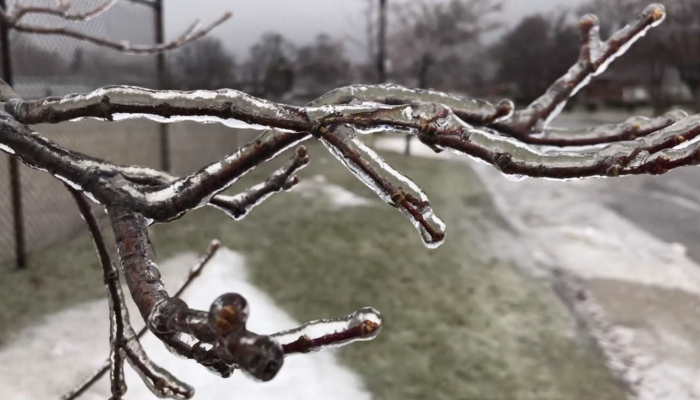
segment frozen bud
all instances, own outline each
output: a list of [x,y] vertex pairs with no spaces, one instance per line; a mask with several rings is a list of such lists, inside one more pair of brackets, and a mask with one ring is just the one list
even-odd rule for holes
[[644,13],[650,15],[655,23],[659,23],[664,20],[666,16],[666,12],[665,8],[662,4],[656,3],[648,6],[644,11]]
[[258,335],[252,332],[244,331],[245,332],[235,333],[227,338],[226,348],[241,369],[256,379],[263,381],[268,381],[274,378],[283,365],[284,359],[284,353],[280,344],[276,341],[268,336]]
[[160,302],[155,306],[148,319],[148,325],[150,330],[155,333],[164,334],[172,332],[177,330],[177,321],[183,311],[189,310],[187,304],[182,300],[178,298],[169,298]]
[[229,293],[219,296],[212,304],[209,313],[209,325],[221,336],[226,336],[234,332],[244,330],[246,322],[248,318],[249,312],[248,304],[244,297],[236,293]]
[[509,118],[513,115],[515,108],[514,104],[511,100],[505,99],[500,101],[496,106],[496,111],[494,114],[494,121],[501,121]]
[[361,326],[361,335],[357,340],[371,340],[378,336],[382,329],[383,323],[383,317],[376,309],[369,307],[358,310],[349,316],[348,320],[350,328],[358,326]]
[[594,14],[587,14],[582,16],[579,22],[579,26],[582,32],[587,33],[592,29],[599,25],[599,21],[598,17]]

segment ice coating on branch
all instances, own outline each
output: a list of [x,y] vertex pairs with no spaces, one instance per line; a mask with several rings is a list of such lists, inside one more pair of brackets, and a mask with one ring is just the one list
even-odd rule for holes
[[376,125],[378,126],[366,127],[357,127],[355,130],[357,134],[364,135],[379,133],[385,133],[403,135],[410,135],[414,136],[417,134],[417,130],[415,129],[400,127],[388,125]]
[[15,154],[14,150],[7,146],[2,144],[0,144],[0,151],[2,151],[6,153],[11,155]]
[[[613,52],[609,58],[604,59],[596,71],[592,76],[597,76],[603,73],[615,59],[626,53],[635,42],[646,35],[649,30],[659,25],[665,20],[666,16],[665,7],[661,4],[655,3],[646,7],[637,20],[629,24],[624,28],[616,32],[604,43],[605,45],[601,52],[607,51],[612,47],[612,43],[616,43],[627,34],[638,26],[640,21],[648,18],[652,18],[652,22],[648,24],[642,29],[628,40],[624,41],[617,51]],[[574,92],[574,94],[581,88],[579,87]],[[593,60],[598,61],[600,57]]]
[[297,328],[271,335],[271,337],[281,344],[287,355],[292,354],[314,352],[325,349],[341,347],[354,342],[371,340],[378,336],[382,328],[383,319],[380,313],[373,308],[369,307],[359,310],[345,317],[337,319],[325,319],[309,322]]
[[253,186],[244,192],[237,195],[231,196],[220,195],[209,204],[219,209],[235,220],[240,220],[249,214],[252,210],[274,194],[284,190],[290,190],[299,183],[299,179],[294,174],[306,167],[309,163],[309,157],[308,152],[305,146],[300,146],[296,151],[292,159],[283,166],[274,172],[266,181]]
[[572,129],[551,127],[539,134],[530,135],[531,142],[535,144],[546,143],[554,147],[540,146],[541,151],[560,151],[563,146],[570,150],[581,150],[585,145],[592,149],[601,145],[622,140],[628,140],[647,135],[654,132],[667,127],[687,117],[687,113],[682,110],[676,109],[668,112],[661,116],[653,118],[638,116],[631,117],[619,124],[606,124],[577,129]]
[[610,38],[603,42],[598,35],[598,22],[597,17],[590,15],[584,16],[580,22],[581,33],[586,39],[582,45],[581,53],[578,61],[541,96],[532,103],[525,110],[517,111],[511,121],[516,124],[525,123],[528,129],[537,132],[543,131],[560,113],[569,98],[577,94],[579,90],[588,84],[592,78],[604,72],[613,61],[623,54],[652,28],[659,25],[665,17],[665,8],[659,4],[651,4],[633,22],[612,34]]
[[[192,348],[200,343],[198,340],[191,335],[184,333],[175,333],[173,336],[173,342],[176,342]],[[184,355],[176,348],[168,344],[168,342],[163,342],[164,346],[170,353],[179,358],[185,359],[189,358]]]
[[307,105],[313,107],[330,104],[346,104],[355,101],[368,104],[405,104],[428,103],[442,104],[453,109],[456,114],[469,121],[491,122],[508,117],[512,111],[512,103],[502,102],[496,106],[486,101],[424,89],[412,89],[394,84],[381,84],[377,85],[354,85],[336,89],[325,94]]
[[[117,350],[121,352],[132,367],[140,376],[151,392],[161,398],[165,397],[177,399],[190,399],[194,393],[194,389],[171,374],[166,370],[154,363],[146,354],[140,343],[136,334],[130,324],[129,314],[120,284],[116,283],[117,299],[110,299],[110,334],[112,350],[110,357],[115,357]],[[123,347],[116,349],[113,339],[120,336],[124,339]],[[120,305],[120,315],[114,312],[114,301]],[[118,332],[119,328],[123,332]]]
[[77,191],[82,191],[82,189],[80,186],[59,174],[55,174],[54,176],[58,179],[63,182],[69,186],[73,189]]
[[[114,121],[119,121],[133,119],[148,119],[160,123],[175,123],[188,121],[206,124],[209,123],[219,123],[231,128],[238,129],[263,131],[269,129],[269,126],[248,123],[237,119],[226,119],[210,116],[199,116],[195,115],[189,116],[172,116],[168,118],[153,114],[141,113],[116,113],[111,116]],[[81,120],[81,117],[71,121]],[[285,130],[288,132],[294,132],[290,130]]]
[[8,100],[6,107],[23,123],[51,122],[52,123],[86,117],[109,119],[148,118],[160,122],[172,122],[188,120],[204,123],[219,122],[235,128],[262,129],[266,122],[285,120],[289,127],[308,122],[297,107],[283,105],[257,98],[233,89],[183,91],[169,90],[155,90],[132,86],[107,86],[86,94],[74,94],[62,97],[52,97],[31,101]]
[[444,242],[445,236],[445,223],[436,216],[425,193],[409,178],[402,174],[392,167],[375,152],[360,141],[352,127],[340,126],[328,131],[331,136],[324,136],[319,139],[342,164],[385,202],[399,209],[411,222],[418,230],[425,245],[430,248],[436,248]]
[[[144,200],[148,203],[154,205],[172,200],[179,196],[190,196],[192,192],[196,192],[200,201],[189,210],[204,206],[211,201],[213,196],[227,189],[245,174],[251,170],[252,166],[244,170],[237,168],[246,156],[256,152],[257,148],[266,146],[270,141],[274,141],[278,131],[268,129],[265,134],[261,135],[258,139],[235,152],[191,175],[171,182],[167,187],[142,194],[134,191],[133,196]],[[298,140],[290,141],[286,146],[276,148],[275,152],[271,154],[262,161],[266,161],[274,158],[279,154],[296,145],[301,141],[308,139],[299,134]],[[308,163],[308,157],[305,163],[294,170],[300,169]],[[228,213],[228,209],[216,206]],[[210,182],[219,182],[215,185],[211,185]],[[221,176],[228,176],[225,180]]]
[[[269,192],[257,198],[252,202],[246,202],[247,194],[243,193],[232,196],[221,196],[221,199],[229,203],[243,204],[243,208],[234,210],[237,212],[232,212],[231,209],[220,207],[215,204],[213,205],[228,215],[232,219],[237,220],[241,220],[247,216],[250,212],[276,193],[274,192]],[[258,192],[262,190],[266,187],[265,183],[260,183],[250,188],[249,191]]]
[[[632,140],[618,142],[600,147],[584,147],[563,151],[559,148],[536,149],[515,139],[502,136],[484,129],[472,129],[467,133],[468,142],[487,150],[489,154],[495,154],[495,158],[486,160],[498,168],[507,167],[509,171],[502,171],[510,176],[514,166],[527,167],[531,170],[542,171],[542,177],[549,179],[578,179],[584,177],[606,177],[629,173],[630,169],[639,168],[666,158],[696,163],[689,158],[697,148],[700,134],[700,113],[686,118],[651,134]],[[559,178],[543,173],[547,170],[580,170],[578,177],[563,176]],[[605,164],[607,160],[609,167],[605,169],[599,169],[600,172],[589,175],[585,173],[586,169]]]
[[[651,29],[662,23],[666,15],[664,6],[660,4],[652,4],[647,6],[637,19],[612,35],[607,41],[601,43],[599,33],[599,23],[598,18],[594,15],[587,15],[582,18],[582,23],[588,23],[592,25],[590,29],[592,33],[589,37],[590,55],[590,61],[595,64],[598,64],[596,69],[574,88],[570,96],[573,96],[590,82],[590,79],[605,72],[611,63],[616,59],[628,51],[631,46]],[[631,31],[638,29],[640,22],[650,17],[654,20],[647,24],[635,34],[628,38]],[[574,69],[583,67],[577,63],[566,75],[572,75],[579,71],[574,71]],[[615,47],[621,42],[620,46],[615,50]]]
[[[123,294],[119,281],[113,283],[115,284],[117,295],[116,302],[120,305],[119,316],[115,309],[115,299],[108,295],[109,304],[110,338],[110,352],[109,356],[110,366],[110,381],[112,384],[112,391],[117,391],[122,393],[126,392],[127,388],[124,375],[124,353],[122,353],[121,344],[116,340],[127,340],[124,321],[129,321],[128,310],[126,310]],[[118,273],[115,266],[111,265],[111,272],[118,279]],[[111,283],[107,283],[108,287]]]

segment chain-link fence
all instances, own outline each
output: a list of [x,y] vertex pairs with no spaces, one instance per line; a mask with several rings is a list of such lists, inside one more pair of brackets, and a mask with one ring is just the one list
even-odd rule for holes
[[[10,31],[8,53],[11,63],[11,81],[16,92],[25,99],[31,99],[90,91],[105,85],[124,84],[157,88],[159,79],[156,56],[130,55],[62,36],[29,34]],[[108,122],[87,119],[75,122],[33,126],[39,133],[60,144],[74,150],[122,164],[137,164],[160,169],[164,158],[169,156],[171,171],[176,174],[189,173],[232,151],[240,144],[253,138],[249,132],[245,138],[217,124],[176,123],[168,125],[169,144],[164,150],[158,123],[142,120]],[[0,262],[24,260],[24,253],[71,238],[83,228],[83,223],[71,197],[61,183],[46,173],[19,166],[15,175],[8,156],[2,155],[0,161]],[[131,1],[119,1],[109,10],[96,18],[70,26],[92,35],[114,40],[126,40],[133,43],[150,44],[156,41],[158,24],[155,4],[145,0]],[[67,23],[54,17],[32,16],[26,22],[51,26],[59,26]],[[73,0],[71,9],[75,12],[92,9],[104,0]],[[18,181],[17,190],[12,190],[13,174]],[[49,6],[55,5],[55,0],[42,0]],[[7,5],[11,7],[14,0],[9,0]]]

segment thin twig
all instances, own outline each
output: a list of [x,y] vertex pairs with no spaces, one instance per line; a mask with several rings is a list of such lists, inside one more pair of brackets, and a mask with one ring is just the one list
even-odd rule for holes
[[[110,355],[108,359],[108,369],[111,368],[111,391],[113,400],[120,400],[127,390],[124,378],[124,360],[121,350],[125,343],[124,332],[126,322],[123,317],[125,305],[122,300],[118,271],[112,262],[102,232],[87,200],[80,193],[65,185],[72,195],[87,225],[93,239],[103,272],[103,279],[108,291],[110,323]],[[74,394],[67,394],[61,399],[70,400],[79,396],[84,390],[73,390]]]
[[574,95],[594,77],[603,72],[611,62],[621,55],[636,41],[646,34],[648,30],[660,24],[665,17],[665,8],[659,4],[651,4],[634,21],[611,35],[607,41],[601,41],[599,34],[599,24],[596,15],[587,15],[582,17],[579,24],[582,36],[580,53],[578,62],[564,75],[552,84],[543,95],[538,98],[525,109],[516,111],[510,119],[495,124],[498,130],[512,134],[517,137],[522,137],[532,133],[541,132],[553,118],[557,116],[569,98]]
[[383,322],[381,314],[373,308],[364,308],[345,317],[332,320],[321,320],[309,322],[300,327],[271,335],[271,337],[280,342],[286,355],[314,352],[328,348],[339,347],[357,341],[370,340],[376,337],[381,331]]
[[21,0],[16,0],[11,13],[5,11],[0,9],[0,17],[7,23],[12,24],[16,24],[25,16],[31,14],[41,14],[55,16],[67,21],[74,21],[83,22],[94,18],[109,10],[119,0],[108,0],[96,7],[80,13],[70,13],[71,4],[67,2],[63,2],[55,7],[25,6],[21,5]]
[[201,38],[232,17],[232,13],[228,12],[204,27],[199,27],[199,23],[195,22],[175,39],[169,42],[152,45],[136,45],[123,41],[114,41],[96,36],[66,27],[51,27],[25,23],[20,20],[29,14],[41,14],[55,16],[67,21],[85,21],[100,15],[108,10],[117,1],[111,0],[99,6],[83,13],[74,14],[68,13],[68,7],[58,7],[54,8],[44,7],[16,7],[13,13],[9,13],[5,10],[0,10],[0,20],[10,28],[21,32],[44,35],[58,35],[92,43],[99,46],[131,54],[154,54],[174,49]]
[[[220,242],[214,239],[210,244],[206,253],[200,257],[199,261],[191,268],[186,278],[172,297],[180,298],[187,289],[201,274],[204,269],[216,254],[220,248]],[[79,397],[91,387],[109,371],[111,363],[108,357],[103,364],[80,384],[70,391],[62,396],[60,400],[73,400]],[[140,340],[148,331],[147,326],[143,326],[138,332],[136,336]],[[79,205],[86,202],[84,198],[74,190],[70,190],[73,196],[80,199]]]
[[234,196],[217,195],[210,200],[209,204],[223,211],[232,218],[238,220],[244,218],[258,205],[274,194],[282,190],[290,190],[299,183],[299,179],[294,174],[306,166],[309,162],[308,152],[305,146],[299,146],[294,155],[290,161],[284,166],[273,173],[266,181],[254,186],[242,193]]

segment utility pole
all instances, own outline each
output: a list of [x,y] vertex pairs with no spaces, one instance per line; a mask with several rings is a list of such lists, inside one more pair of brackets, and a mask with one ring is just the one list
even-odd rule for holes
[[379,18],[378,37],[377,42],[378,46],[377,59],[377,70],[379,83],[385,83],[387,79],[386,62],[386,52],[387,30],[387,4],[388,0],[379,0]]
[[[17,157],[9,157],[10,183],[14,225],[16,262],[17,268],[22,269],[26,268],[26,252],[22,204],[20,173],[20,166]],[[3,79],[8,85],[13,86],[11,54],[9,35],[9,28],[8,24],[0,22],[0,41],[2,61]],[[5,0],[0,0],[0,8],[6,9],[6,4]]]
[[[166,172],[170,172],[171,168],[170,145],[170,139],[168,129],[168,124],[161,123],[159,126],[159,134],[161,154],[161,169]],[[155,39],[158,44],[163,44],[165,40],[164,37],[164,19],[163,0],[154,0],[153,4],[155,20]],[[166,89],[167,75],[165,52],[157,52],[156,59],[157,84],[159,89]]]

